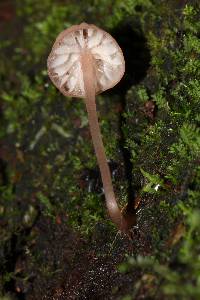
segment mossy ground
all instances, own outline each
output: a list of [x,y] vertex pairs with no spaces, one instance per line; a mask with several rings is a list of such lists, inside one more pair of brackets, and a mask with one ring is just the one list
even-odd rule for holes
[[[200,299],[199,227],[200,195],[200,110],[199,106],[200,96],[200,6],[199,1],[159,1],[155,0],[97,1],[61,1],[15,0],[0,3],[2,20],[0,24],[1,40],[0,48],[1,114],[1,138],[0,167],[1,171],[0,230],[0,299],[169,299]],[[113,34],[123,48],[127,65],[125,78],[114,90],[97,97],[103,137],[112,172],[115,189],[122,206],[128,201],[135,202],[137,223],[133,230],[132,239],[117,233],[107,216],[99,173],[90,138],[85,108],[81,100],[65,99],[54,87],[48,78],[46,70],[46,59],[56,35],[65,28],[83,21],[96,24]]]

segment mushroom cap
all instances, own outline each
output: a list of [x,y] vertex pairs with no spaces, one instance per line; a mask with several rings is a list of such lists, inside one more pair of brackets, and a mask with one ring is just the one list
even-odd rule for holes
[[50,78],[57,88],[66,96],[85,98],[85,92],[81,62],[81,54],[86,50],[90,52],[92,56],[94,71],[94,79],[95,93],[98,94],[116,85],[121,79],[125,70],[125,63],[122,51],[118,44],[112,36],[103,30],[91,24],[82,23],[82,24],[73,26],[65,30],[58,35],[47,61],[48,73]]

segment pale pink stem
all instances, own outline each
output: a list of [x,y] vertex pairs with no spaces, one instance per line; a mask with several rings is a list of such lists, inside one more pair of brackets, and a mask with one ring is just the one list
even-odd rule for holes
[[110,171],[107,161],[105,151],[102,140],[102,138],[98,121],[96,106],[95,97],[95,81],[96,79],[94,71],[93,60],[91,54],[85,50],[82,54],[81,58],[81,62],[83,74],[83,78],[86,96],[85,98],[86,108],[88,113],[89,125],[94,147],[101,174],[104,190],[106,200],[106,204],[111,220],[116,224],[119,229],[123,230],[126,226],[126,222],[118,206],[113,189]]

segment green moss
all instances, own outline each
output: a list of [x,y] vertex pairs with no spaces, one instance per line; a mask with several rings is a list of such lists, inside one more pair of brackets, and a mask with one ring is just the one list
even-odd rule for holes
[[[200,63],[199,59],[200,7],[198,1],[188,1],[187,5],[179,1],[154,1],[147,0],[107,1],[60,1],[45,0],[41,1],[25,0],[22,7],[21,1],[16,1],[17,19],[16,25],[18,32],[16,38],[9,37],[1,44],[0,65],[1,94],[3,117],[0,135],[6,147],[2,152],[2,160],[7,164],[1,190],[0,215],[3,221],[3,228],[1,234],[1,268],[4,274],[1,283],[1,289],[13,279],[13,272],[6,272],[7,253],[12,253],[12,238],[16,237],[20,248],[25,238],[26,229],[31,231],[26,247],[29,254],[29,271],[38,266],[43,277],[50,280],[58,270],[51,264],[52,256],[47,263],[45,254],[32,249],[32,244],[39,239],[31,229],[38,216],[53,226],[53,231],[63,216],[63,232],[70,226],[81,233],[85,237],[92,234],[97,223],[108,223],[105,205],[100,188],[99,175],[92,145],[90,141],[85,107],[82,100],[64,99],[47,78],[46,59],[53,42],[60,31],[72,25],[86,21],[100,26],[112,32],[127,23],[136,32],[146,38],[151,57],[150,65],[144,80],[131,87],[126,95],[126,106],[123,115],[123,142],[120,134],[119,125],[119,103],[123,96],[107,94],[97,97],[102,132],[107,154],[110,160],[118,162],[117,169],[118,174],[114,179],[114,185],[122,207],[127,201],[128,182],[124,175],[124,166],[119,147],[121,141],[130,155],[132,185],[140,199],[140,205],[137,213],[139,238],[134,240],[136,246],[134,252],[135,258],[131,258],[120,267],[120,271],[135,274],[135,268],[140,271],[135,280],[131,297],[135,298],[143,293],[143,297],[157,299],[199,299],[199,222],[200,170],[199,166],[200,136],[199,126],[200,118],[199,100],[200,96]],[[97,187],[88,192],[89,186],[95,179]],[[22,281],[26,283],[27,274],[22,274]],[[12,60],[5,59],[12,53]],[[90,176],[90,170],[96,174]]]
[[[144,208],[140,210],[139,225],[147,222],[150,229],[144,228],[147,236],[151,231],[151,253],[155,254],[155,258],[139,258],[135,260],[130,259],[128,265],[122,265],[123,271],[131,265],[138,266],[142,270],[142,274],[149,273],[150,269],[155,270],[151,274],[155,275],[152,291],[159,286],[159,295],[153,294],[154,299],[161,299],[158,297],[164,297],[172,299],[199,299],[198,279],[199,275],[198,254],[198,233],[197,217],[199,209],[199,155],[200,151],[199,120],[199,105],[200,93],[198,75],[200,70],[199,65],[199,24],[198,20],[200,7],[196,2],[178,8],[175,16],[167,4],[157,4],[158,11],[153,15],[149,14],[145,23],[146,35],[152,56],[151,65],[147,77],[143,83],[128,92],[127,101],[126,124],[124,130],[126,141],[132,155],[134,183],[141,187],[141,195]],[[150,98],[155,104],[156,109],[153,121],[145,113],[145,104]],[[183,219],[186,229],[186,233],[172,229]],[[173,9],[177,9],[175,0],[172,4]],[[146,285],[140,280],[140,288]],[[155,184],[159,184],[159,189],[155,190]],[[159,29],[155,26],[159,21]],[[180,233],[180,239],[176,240]]]

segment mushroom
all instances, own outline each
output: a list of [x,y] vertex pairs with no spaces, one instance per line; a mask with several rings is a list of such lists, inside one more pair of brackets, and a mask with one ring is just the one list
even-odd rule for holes
[[117,226],[119,230],[126,232],[131,225],[130,218],[127,218],[119,208],[113,189],[110,170],[107,161],[101,135],[97,114],[95,99],[95,95],[113,87],[121,80],[125,70],[125,63],[122,51],[113,37],[106,32],[93,25],[82,23],[83,24],[73,26],[65,30],[58,35],[47,61],[48,73],[51,80],[64,96],[76,97],[83,98],[85,102],[88,115],[90,129],[95,151],[101,174],[106,201],[106,205],[111,219]]

